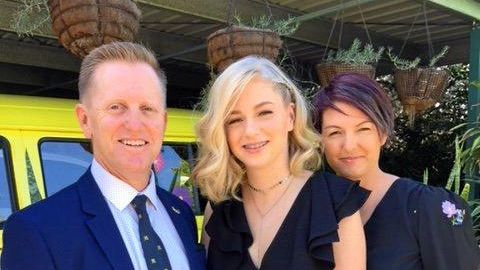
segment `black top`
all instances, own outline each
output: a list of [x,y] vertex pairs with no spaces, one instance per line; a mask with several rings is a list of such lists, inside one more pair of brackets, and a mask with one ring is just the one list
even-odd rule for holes
[[[329,270],[334,268],[332,242],[338,242],[337,228],[340,220],[355,213],[364,203],[369,192],[359,187],[358,183],[326,173],[317,172],[310,178],[301,190],[271,243],[263,258],[260,270],[275,269]],[[209,247],[207,269],[217,269],[221,270],[238,269],[250,270],[256,269],[250,257],[248,250],[253,241],[252,235],[247,221],[242,201],[230,200],[214,206],[212,215],[206,226],[206,230],[211,239]]]
[[374,211],[371,217],[365,225],[365,231],[367,242],[367,260],[368,270],[476,270],[479,264],[479,252],[473,235],[472,224],[467,203],[458,196],[442,188],[433,187],[411,180],[401,178],[396,180],[389,189]]

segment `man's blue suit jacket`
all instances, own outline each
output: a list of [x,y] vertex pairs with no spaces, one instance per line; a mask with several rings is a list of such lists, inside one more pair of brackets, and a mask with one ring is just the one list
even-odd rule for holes
[[[130,270],[134,269],[127,250],[107,203],[92,176],[89,169],[77,182],[46,199],[12,215],[5,224],[3,237],[4,247],[1,259],[1,270],[27,270],[37,269],[41,270],[60,269],[101,269]],[[168,212],[184,245],[191,270],[205,270],[205,250],[197,244],[197,230],[193,213],[187,204],[168,192],[157,187],[157,194]]]

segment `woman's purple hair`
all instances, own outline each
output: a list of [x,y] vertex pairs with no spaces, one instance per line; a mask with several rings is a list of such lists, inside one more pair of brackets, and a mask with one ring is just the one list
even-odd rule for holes
[[362,112],[370,118],[380,132],[389,138],[392,134],[394,129],[394,116],[391,101],[380,85],[375,81],[363,75],[354,73],[344,73],[334,77],[326,88],[320,90],[316,95],[314,99],[314,113],[315,127],[321,132],[323,112],[327,109],[333,109],[343,113],[334,103],[341,102],[349,104]]

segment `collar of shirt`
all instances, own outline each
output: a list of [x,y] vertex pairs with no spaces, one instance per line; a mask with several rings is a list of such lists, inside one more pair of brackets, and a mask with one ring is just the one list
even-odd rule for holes
[[160,202],[157,198],[155,181],[153,172],[150,173],[149,183],[143,191],[139,192],[130,185],[114,176],[104,168],[94,159],[93,159],[91,167],[91,172],[104,197],[119,210],[122,211],[128,206],[135,197],[135,196],[143,194],[147,196],[151,204],[154,206],[155,210],[158,210],[160,206],[158,205]]

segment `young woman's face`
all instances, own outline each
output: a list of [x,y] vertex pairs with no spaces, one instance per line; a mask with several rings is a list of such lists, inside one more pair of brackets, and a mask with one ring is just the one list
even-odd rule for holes
[[259,77],[255,77],[246,86],[225,122],[226,134],[229,147],[233,155],[244,164],[247,169],[264,168],[275,168],[278,166],[288,165],[288,133],[293,130],[294,124],[294,104],[285,104],[279,93],[274,88],[272,83]]
[[382,135],[370,118],[356,108],[348,104],[340,102],[335,102],[334,104],[343,112],[332,109],[328,109],[323,112],[321,132],[327,161],[331,168],[339,175],[354,180],[359,180],[379,169],[379,160],[381,147],[386,143],[386,136]]

